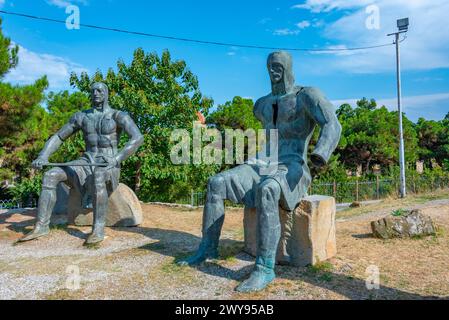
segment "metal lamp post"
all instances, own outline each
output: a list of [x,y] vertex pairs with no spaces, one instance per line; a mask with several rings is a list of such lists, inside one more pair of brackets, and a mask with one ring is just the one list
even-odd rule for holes
[[399,149],[400,171],[400,194],[401,198],[405,198],[407,193],[406,190],[405,160],[405,152],[403,132],[403,124],[402,103],[401,80],[401,74],[400,51],[400,47],[399,34],[408,32],[409,22],[409,18],[406,18],[397,20],[398,32],[387,34],[389,36],[395,35],[396,53],[397,75],[397,86],[398,100],[399,122],[399,138],[400,142]]

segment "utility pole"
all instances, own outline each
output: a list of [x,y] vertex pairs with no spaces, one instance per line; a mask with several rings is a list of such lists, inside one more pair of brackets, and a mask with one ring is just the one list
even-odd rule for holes
[[408,17],[403,19],[397,20],[397,26],[400,31],[393,33],[387,35],[390,36],[395,35],[396,54],[397,76],[397,87],[398,101],[399,123],[399,151],[400,173],[400,197],[405,198],[407,194],[406,188],[405,157],[405,151],[403,131],[403,122],[402,101],[401,78],[401,72],[400,49],[400,44],[399,37],[401,33],[407,33],[409,25],[409,21]]

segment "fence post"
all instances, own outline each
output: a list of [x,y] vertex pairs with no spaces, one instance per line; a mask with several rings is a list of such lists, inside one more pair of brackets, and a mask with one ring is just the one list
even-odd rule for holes
[[356,182],[356,202],[359,202],[359,180],[357,177]]
[[376,175],[376,195],[378,201],[380,198],[380,179],[378,175]]
[[191,206],[194,207],[194,193],[192,189],[191,192]]
[[337,199],[337,184],[335,179],[334,178],[333,185],[333,194],[335,199]]

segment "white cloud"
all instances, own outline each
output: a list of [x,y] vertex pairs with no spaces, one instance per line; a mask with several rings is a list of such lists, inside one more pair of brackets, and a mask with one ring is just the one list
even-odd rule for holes
[[288,28],[283,28],[285,29],[280,29],[274,30],[273,35],[278,36],[284,36],[295,35],[299,34],[300,31],[298,30],[292,30]]
[[74,4],[87,5],[89,1],[85,0],[47,0],[46,2],[51,5],[56,6],[60,8],[66,8],[66,7]]
[[[449,27],[446,16],[449,11],[449,1],[445,0],[328,0],[307,0],[305,4],[293,6],[296,8],[309,10],[316,13],[320,12],[339,11],[343,14],[338,20],[326,24],[323,29],[323,36],[333,43],[343,44],[349,47],[369,46],[380,44],[391,43],[394,39],[386,37],[386,34],[396,31],[396,19],[404,17],[410,17],[410,28],[407,39],[401,44],[402,50],[402,65],[404,70],[427,70],[449,67]],[[394,46],[360,51],[346,57],[330,55],[322,61],[329,71],[342,71],[352,73],[377,73],[394,71],[395,65],[395,53]],[[365,10],[369,4],[376,4],[380,11],[380,29],[368,29],[365,24],[370,15]]]
[[305,20],[303,21],[302,21],[296,24],[296,26],[300,29],[304,29],[311,26],[311,23],[309,21]]
[[80,73],[87,70],[78,64],[74,63],[67,59],[49,54],[33,52],[23,47],[19,46],[19,63],[17,67],[9,72],[5,77],[5,81],[17,84],[29,84],[45,75],[47,75],[49,83],[49,89],[57,91],[57,90],[66,89],[69,87],[69,81],[70,73],[73,72]]
[[[413,96],[409,96],[403,97],[403,109],[406,114],[411,120],[416,122],[420,116],[432,120],[441,120],[449,111],[449,92],[447,93],[442,93],[429,95]],[[391,98],[376,99],[378,106],[385,105],[390,111],[397,111],[397,97]],[[351,99],[333,100],[332,103],[337,107],[345,103],[349,103],[350,105],[355,106],[358,99],[350,98]]]
[[373,0],[308,0],[303,4],[298,4],[291,7],[294,9],[304,9],[312,11],[314,13],[327,12],[331,11],[335,9],[348,9],[356,7],[365,6],[370,4],[374,2]]

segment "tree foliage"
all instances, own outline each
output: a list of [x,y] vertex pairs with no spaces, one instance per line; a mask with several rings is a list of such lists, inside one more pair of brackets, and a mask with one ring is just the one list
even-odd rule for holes
[[1,26],[2,21],[0,17],[0,81],[8,71],[16,66],[18,62],[18,51],[19,49],[17,45],[11,45],[11,40],[3,35]]
[[[387,168],[398,163],[399,136],[398,113],[389,111],[385,106],[379,108],[374,100],[363,99],[357,102],[357,108],[352,108],[349,104],[344,104],[338,108],[337,114],[342,125],[342,138],[336,152],[338,154],[343,165],[349,168],[354,168],[358,165],[362,165],[366,173],[369,172],[373,165],[379,165],[383,168]],[[418,139],[412,122],[404,115],[403,121],[406,161],[413,162],[417,160],[418,156]]]

